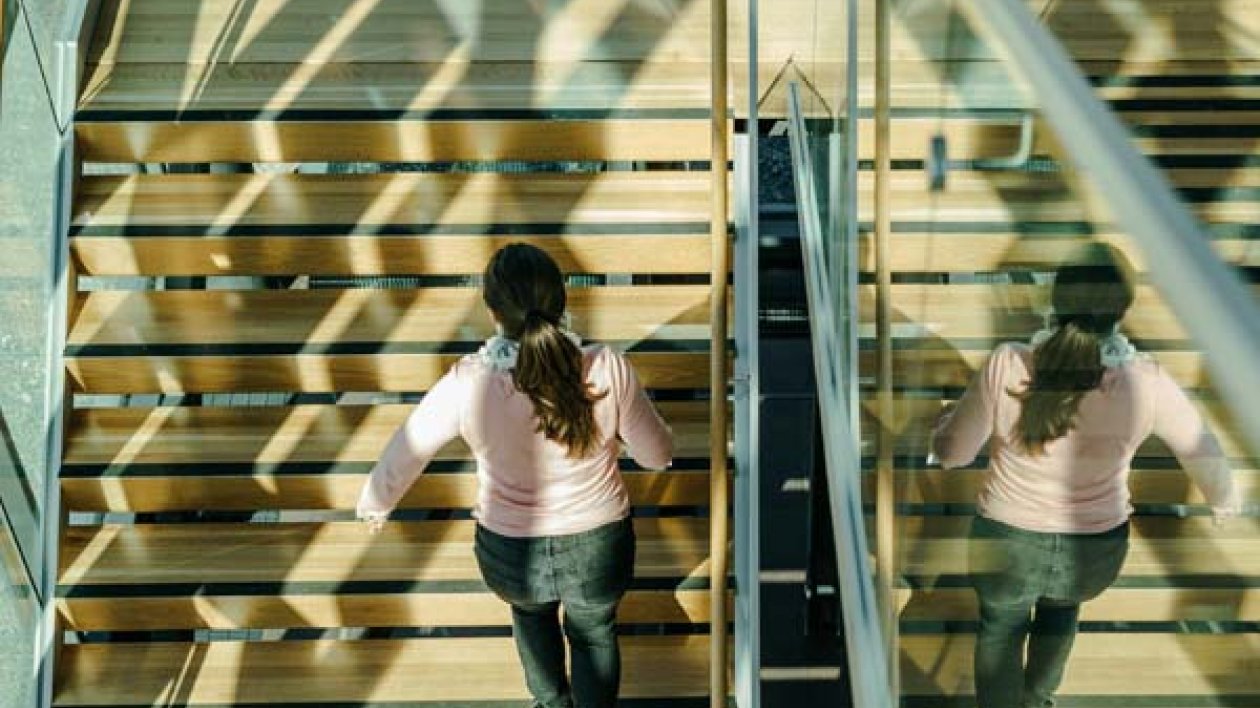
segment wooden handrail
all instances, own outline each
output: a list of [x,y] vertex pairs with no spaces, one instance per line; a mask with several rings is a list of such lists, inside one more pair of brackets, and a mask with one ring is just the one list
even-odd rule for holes
[[712,258],[710,312],[711,339],[710,384],[710,447],[711,469],[710,492],[710,586],[711,598],[710,621],[710,704],[712,708],[724,708],[727,702],[728,624],[726,609],[729,540],[727,446],[727,296],[730,265],[729,238],[729,182],[728,175],[730,124],[728,119],[727,56],[727,0],[711,0],[711,111],[712,139],[710,169],[712,180],[712,201],[711,224]]
[[[886,417],[893,408],[893,370],[890,249],[891,221],[891,0],[878,0],[875,4],[875,191],[874,195],[875,229],[876,313],[878,404]],[[878,422],[875,505],[876,593],[886,647],[889,676],[894,697],[898,692],[897,663],[898,628],[894,598],[894,580],[896,573],[894,438],[891,419]]]

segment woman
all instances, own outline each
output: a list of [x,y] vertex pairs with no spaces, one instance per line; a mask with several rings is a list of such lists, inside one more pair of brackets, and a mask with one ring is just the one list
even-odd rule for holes
[[1117,329],[1135,294],[1125,277],[1123,257],[1112,249],[1097,247],[1085,264],[1066,264],[1058,270],[1051,296],[1058,327],[1037,333],[1030,345],[1006,344],[998,347],[954,408],[943,415],[934,432],[933,452],[945,469],[968,465],[989,440],[989,463],[980,493],[970,546],[971,571],[980,606],[980,625],[974,655],[977,698],[980,708],[1016,708],[1052,706],[1076,632],[1080,602],[1095,598],[1117,578],[1127,551],[1131,508],[1127,483],[1128,468],[1142,441],[1153,433],[1171,449],[1205,495],[1217,520],[1236,513],[1241,505],[1227,462],[1216,440],[1184,393],[1156,363],[1139,355]]
[[[485,270],[483,298],[499,331],[476,354],[464,357],[435,385],[388,444],[362,492],[357,513],[376,530],[438,450],[458,434],[467,442],[476,459],[480,485],[476,507],[475,555],[487,585],[511,606],[516,645],[535,706],[601,708],[615,706],[620,680],[620,655],[614,625],[617,606],[632,579],[635,546],[628,496],[618,466],[621,439],[640,466],[661,469],[671,463],[672,437],[623,356],[604,345],[585,345],[564,326],[566,296],[561,271],[547,253],[526,244],[512,244],[495,253]],[[565,676],[565,636],[572,654],[572,678]]]

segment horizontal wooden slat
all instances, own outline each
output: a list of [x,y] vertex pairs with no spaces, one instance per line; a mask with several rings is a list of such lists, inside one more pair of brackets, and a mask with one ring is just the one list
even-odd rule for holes
[[[1260,621],[1260,589],[1239,587],[1231,588],[1192,588],[1158,587],[1140,588],[1112,587],[1097,598],[1082,605],[1081,620],[1087,622],[1129,622]],[[972,588],[938,588],[929,590],[899,589],[897,593],[901,620],[910,622],[931,621],[978,621],[976,594]]]
[[[870,392],[862,398],[862,454],[874,454],[877,431],[881,425],[892,428],[896,454],[914,460],[925,460],[929,449],[930,432],[944,405],[953,401],[947,398],[915,395],[895,397],[893,414],[881,414],[874,393]],[[1226,456],[1234,459],[1245,458],[1255,459],[1256,453],[1248,449],[1242,437],[1237,434],[1233,419],[1224,405],[1217,400],[1208,399],[1198,402],[1198,408],[1206,424],[1216,435]],[[1166,458],[1172,455],[1157,438],[1151,437],[1137,449],[1139,458]],[[1255,466],[1250,462],[1241,466],[1247,470]]]
[[[947,284],[893,284],[892,289],[892,332],[894,338],[904,340],[922,340],[925,345],[941,343],[956,339],[1009,340],[1024,340],[1044,322],[1041,313],[1049,309],[1051,289],[1047,286],[1016,284],[951,283]],[[1124,318],[1123,329],[1130,337],[1164,342],[1185,340],[1186,333],[1153,287],[1139,285],[1135,302]],[[860,317],[864,323],[874,323],[874,285],[859,286]],[[863,337],[873,333],[873,325],[862,325],[870,329]],[[1260,288],[1253,287],[1253,293],[1260,297]]]
[[[363,474],[242,474],[202,476],[195,461],[177,472],[161,476],[129,476],[61,477],[62,503],[71,511],[150,512],[189,510],[354,509],[366,478]],[[709,501],[709,479],[706,471],[683,472],[627,472],[624,478],[633,504],[655,506],[706,506]],[[403,509],[467,509],[476,504],[478,481],[473,473],[422,475],[398,505]]]
[[[948,273],[997,272],[1021,269],[1051,270],[1070,259],[1079,258],[1082,247],[1089,243],[1102,241],[1115,246],[1125,253],[1137,270],[1145,271],[1145,260],[1129,238],[1113,234],[1098,236],[1050,236],[1012,232],[948,232],[943,229],[940,233],[896,231],[891,235],[890,271],[906,273]],[[1216,252],[1223,260],[1240,267],[1260,268],[1260,246],[1253,238],[1213,238],[1210,243]],[[864,272],[874,272],[873,234],[863,234],[859,242],[859,268]]]
[[[324,355],[300,355],[234,356],[127,356],[75,357],[67,360],[67,371],[77,393],[129,393],[348,392],[411,392],[428,390],[460,355],[416,354]],[[657,353],[632,353],[628,356],[645,386],[658,389],[694,389],[708,386],[708,353]]]
[[[932,469],[904,470],[898,472],[897,500],[902,503],[917,504],[975,504],[985,473],[978,470],[942,470]],[[1132,493],[1131,502],[1139,505],[1206,504],[1205,498],[1186,473],[1179,469],[1153,469],[1145,466],[1139,460],[1129,478],[1129,487]],[[1260,503],[1260,472],[1253,468],[1235,469],[1234,478],[1245,503]],[[873,494],[873,479],[864,479],[864,493]]]
[[479,234],[492,224],[570,224],[569,230],[582,231],[581,224],[666,225],[708,223],[709,177],[706,172],[606,172],[598,173],[402,173],[354,176],[293,174],[88,176],[81,179],[71,227],[105,234],[123,227],[158,229],[180,226],[198,228],[197,234],[219,235],[241,228],[333,226],[342,234],[350,227],[359,232],[378,233],[384,225],[401,225],[425,233],[439,225]]
[[[363,593],[333,594],[219,595],[204,592],[189,596],[147,597],[62,597],[57,604],[68,629],[78,631],[146,631],[184,629],[240,629],[358,627],[447,627],[510,626],[510,606],[489,592],[382,594]],[[625,624],[646,623],[702,624],[708,621],[709,591],[705,589],[657,590],[631,589],[619,606],[618,621]]]
[[[1256,568],[1260,567],[1260,537],[1256,533],[1256,519],[1239,518],[1228,521],[1221,529],[1214,527],[1211,518],[1195,517],[1185,519],[1137,516],[1133,518],[1129,551],[1121,573],[1122,577],[1217,576],[1232,578],[1240,585],[1255,577]],[[973,561],[982,564],[996,562],[988,555],[992,542],[972,542],[966,536],[972,522],[970,517],[903,517],[898,520],[899,569],[906,575],[930,578],[942,575],[966,575],[974,566]],[[978,544],[975,559],[968,557],[973,543]]]
[[[370,344],[388,352],[389,344],[477,342],[493,334],[493,325],[478,288],[368,289],[339,290],[181,291],[134,292],[97,290],[84,296],[68,338],[68,346],[192,345],[243,346],[241,354],[249,354],[248,345],[298,345],[317,350],[324,345]],[[612,286],[568,289],[568,305],[574,329],[590,339],[629,342],[678,339],[707,340],[709,286]]]
[[[219,642],[208,644],[170,643],[75,645],[63,651],[65,678],[52,701],[54,706],[279,704],[304,705],[331,703],[366,705],[375,702],[525,701],[528,696],[512,639],[493,638],[337,641],[291,641],[272,643]],[[621,694],[626,698],[652,698],[705,695],[708,688],[708,636],[622,638],[624,671]]]
[[[371,464],[377,460],[390,436],[402,423],[413,407],[404,405],[348,406],[302,405],[290,407],[252,408],[171,407],[155,408],[84,409],[71,412],[64,460],[67,465],[109,465],[254,464],[261,473],[273,465],[305,463],[322,464]],[[674,433],[675,458],[704,458],[708,456],[708,405],[704,402],[662,402],[657,406]],[[470,460],[467,448],[458,441],[441,450],[436,460]]]
[[[1113,702],[1127,696],[1170,697],[1157,705],[1180,706],[1206,705],[1217,697],[1239,696],[1249,701],[1260,692],[1260,639],[1254,634],[1214,635],[1189,635],[1154,633],[1082,633],[1076,639],[1059,695],[1066,699],[1077,696],[1105,696]],[[974,638],[966,634],[942,635],[907,635],[901,638],[901,685],[903,696],[961,696],[974,694],[972,672]],[[1188,697],[1178,702],[1178,696]]]
[[566,273],[616,273],[661,274],[706,273],[710,267],[710,243],[708,234],[682,235],[645,233],[618,235],[509,236],[324,236],[320,235],[203,237],[154,236],[131,238],[120,236],[82,236],[71,239],[70,246],[81,275],[109,276],[118,275],[182,276],[209,275],[457,275],[482,273],[491,255],[506,244],[524,242],[545,249]]
[[[64,586],[115,584],[149,586],[174,583],[233,582],[475,581],[481,578],[473,552],[474,521],[389,522],[378,536],[369,534],[361,522],[250,524],[159,524],[70,527],[65,530],[59,583]],[[708,571],[708,520],[700,518],[636,518],[637,549],[635,575],[639,578],[672,578],[704,577]],[[207,539],[213,539],[212,551],[206,547]]]
[[540,161],[699,161],[709,159],[709,122],[703,119],[520,121],[486,120],[268,121],[202,121],[190,122],[130,120],[121,115],[119,121],[79,122],[75,130],[84,161],[133,163],[226,162],[251,163],[274,162],[429,162],[511,160]]

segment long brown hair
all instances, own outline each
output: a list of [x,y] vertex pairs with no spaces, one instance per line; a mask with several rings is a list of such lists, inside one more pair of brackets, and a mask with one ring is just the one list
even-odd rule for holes
[[1035,455],[1044,454],[1046,444],[1067,434],[1074,426],[1081,401],[1087,393],[1100,385],[1105,371],[1101,359],[1101,340],[1112,334],[1134,300],[1135,293],[1127,274],[1131,271],[1123,255],[1112,247],[1095,244],[1079,257],[1057,268],[1051,299],[1059,328],[1050,338],[1036,347],[1033,353],[1034,369],[1032,380],[1023,391],[1009,392],[1022,401],[1022,409],[1016,425],[1016,436],[1026,450]]
[[516,243],[500,248],[489,261],[484,274],[483,299],[496,316],[505,336],[520,343],[513,379],[516,387],[530,398],[539,423],[537,430],[547,438],[568,447],[570,457],[584,457],[594,452],[599,442],[599,434],[594,415],[593,404],[607,393],[594,393],[584,379],[581,350],[562,331],[561,322],[566,306],[566,295],[562,273],[552,258],[544,251],[528,244]]

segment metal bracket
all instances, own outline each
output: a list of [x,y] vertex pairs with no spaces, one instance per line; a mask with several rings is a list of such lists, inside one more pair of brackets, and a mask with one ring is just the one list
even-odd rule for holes
[[1030,112],[1024,114],[1021,120],[1019,144],[1015,152],[1005,157],[961,161],[949,159],[947,139],[941,133],[932,137],[925,166],[928,173],[930,190],[934,192],[942,192],[946,186],[948,172],[952,169],[966,168],[990,171],[1016,171],[1026,169],[1033,155],[1036,120],[1035,116]]

